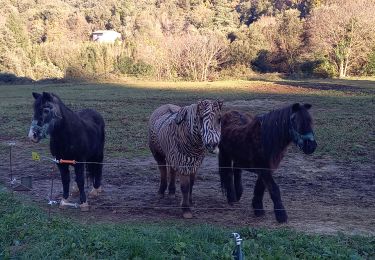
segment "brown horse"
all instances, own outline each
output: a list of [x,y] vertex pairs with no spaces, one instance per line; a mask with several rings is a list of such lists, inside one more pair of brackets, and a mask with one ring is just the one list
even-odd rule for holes
[[306,154],[310,154],[314,152],[317,146],[312,129],[312,118],[308,111],[312,106],[309,104],[300,105],[298,102],[294,104],[256,117],[237,111],[232,111],[225,113],[222,117],[221,126],[222,124],[221,140],[219,146],[219,170],[222,189],[226,194],[229,205],[239,200],[243,192],[241,176],[241,170],[245,170],[256,173],[258,176],[255,186],[252,204],[256,216],[264,215],[263,202],[263,197],[265,189],[267,188],[274,204],[275,215],[278,222],[287,222],[287,214],[282,203],[279,188],[273,179],[272,174],[278,167],[285,153],[287,148],[292,141]]

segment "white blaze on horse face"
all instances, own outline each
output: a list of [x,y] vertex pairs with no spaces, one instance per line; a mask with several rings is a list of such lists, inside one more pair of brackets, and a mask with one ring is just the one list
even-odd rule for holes
[[33,127],[34,123],[34,119],[30,127],[30,129],[28,135],[29,139],[33,142],[38,142],[38,140],[39,139],[35,138]]
[[219,153],[219,148],[217,145],[213,151],[213,153],[218,155]]
[[28,136],[31,141],[35,142],[39,141],[34,137],[34,133],[33,128],[31,125]]
[[29,139],[31,139],[31,141],[34,137],[33,130],[32,131],[32,127],[31,125],[28,135]]

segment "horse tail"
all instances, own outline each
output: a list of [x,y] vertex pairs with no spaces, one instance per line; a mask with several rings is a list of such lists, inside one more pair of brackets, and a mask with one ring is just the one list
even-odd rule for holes
[[242,171],[239,167],[234,164],[233,168],[234,182],[235,191],[236,197],[236,201],[239,201],[241,198],[243,192],[242,177]]
[[92,180],[94,188],[96,189],[100,187],[101,185],[102,175],[102,171],[103,165],[100,163],[87,163],[86,166],[86,171],[88,175],[88,177]]
[[228,156],[221,152],[219,152],[219,170],[221,186],[222,191],[224,195],[226,195],[228,203],[231,204],[237,201],[235,188],[234,186],[234,182],[232,165],[232,161],[229,156]]

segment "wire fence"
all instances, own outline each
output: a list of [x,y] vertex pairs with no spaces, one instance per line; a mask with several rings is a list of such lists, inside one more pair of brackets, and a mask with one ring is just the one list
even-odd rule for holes
[[[61,159],[52,158],[52,157],[44,155],[40,152],[35,152],[40,159],[36,159],[36,161],[40,161],[45,160],[57,164],[72,164],[70,165],[79,164],[89,164],[112,165],[118,165],[123,166],[124,162],[128,166],[148,166],[163,167],[186,168],[192,168],[195,166],[187,165],[180,165],[172,164],[174,165],[164,164],[156,164],[151,165],[149,164],[131,163],[127,160],[119,160],[99,162],[89,161],[81,161]],[[234,166],[226,167],[213,166],[209,167],[206,166],[205,168],[218,169],[226,169],[243,170],[252,171],[261,170],[265,170],[274,171],[278,169],[272,168],[250,167],[238,167]],[[17,154],[31,154],[36,149],[31,149],[26,147],[17,145],[15,142],[7,143],[9,147],[16,147],[24,150]],[[29,150],[25,150],[25,148],[28,149]]]
[[[11,187],[17,184],[20,184],[18,180],[13,176],[13,165],[14,155],[21,156],[19,155],[26,156],[31,159],[22,159],[22,164],[26,161],[32,161],[39,163],[48,162],[52,164],[51,171],[58,172],[56,165],[61,163],[70,165],[79,164],[91,164],[114,165],[124,167],[132,167],[136,166],[151,167],[163,166],[172,167],[190,167],[192,166],[178,165],[161,165],[146,163],[129,163],[129,160],[120,160],[100,162],[92,162],[68,160],[58,160],[49,156],[44,155],[43,152],[36,152],[33,148],[20,145],[19,146],[15,140],[7,142],[1,144],[8,149],[9,155],[9,166],[4,165],[0,165],[0,169],[9,169],[9,182]],[[182,209],[184,207],[176,206],[146,206],[138,205],[134,206],[128,205],[92,205],[96,209],[124,209],[147,210],[147,209],[154,210]],[[211,210],[216,211],[246,211],[251,210],[247,207],[237,207],[228,205],[227,207],[199,207],[191,206],[192,209],[199,211],[207,211]],[[53,193],[54,181],[56,174],[52,173],[50,174],[51,184],[50,193],[47,198],[49,207],[49,216],[51,213],[51,208],[53,205],[57,205],[62,201],[53,200]],[[204,169],[214,169],[217,171],[222,168],[227,169],[234,169],[251,171],[266,170],[272,171],[277,169],[263,168],[229,167],[209,166],[205,166]],[[326,211],[330,213],[341,212],[352,212],[352,208],[349,209],[345,207],[336,208],[334,207],[327,207]],[[316,208],[303,207],[305,208],[288,208],[287,211],[307,211],[311,212],[316,210]],[[286,209],[262,209],[265,211],[280,211]],[[78,204],[72,203],[68,205],[79,208]],[[31,158],[32,153],[37,154],[37,158]],[[14,148],[18,148],[17,153],[15,153]],[[21,143],[25,140],[16,140]],[[322,213],[322,208],[318,210]],[[41,177],[40,179],[46,179]]]

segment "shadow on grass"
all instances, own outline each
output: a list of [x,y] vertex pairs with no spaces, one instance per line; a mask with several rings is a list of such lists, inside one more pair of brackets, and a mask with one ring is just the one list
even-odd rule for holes
[[261,77],[249,78],[249,80],[255,80],[274,83],[282,85],[292,86],[310,89],[319,90],[332,90],[350,93],[357,94],[361,93],[368,94],[375,94],[375,80],[359,79],[325,79],[305,78],[297,79],[289,78],[285,76],[277,77],[278,78],[263,76],[265,77]]
[[[67,83],[72,81],[71,79],[61,78],[47,78],[39,80],[34,80],[28,77],[21,77],[14,75],[16,74],[8,73],[0,73],[0,85],[17,85],[38,84],[46,84],[63,83]],[[76,80],[80,82],[82,81],[80,80]]]

